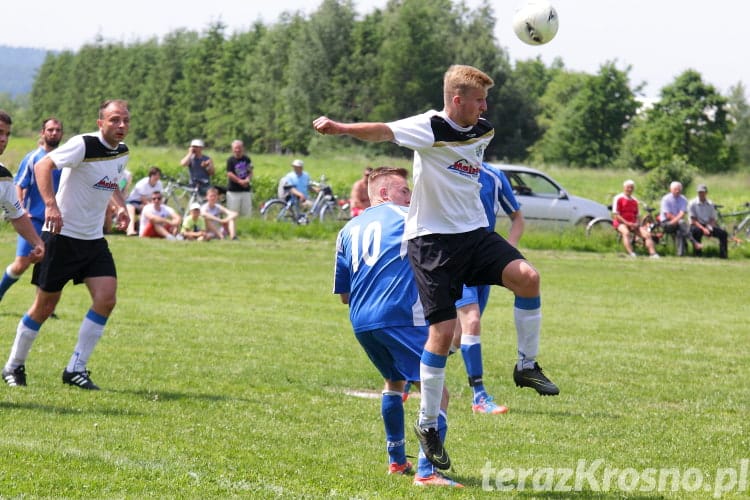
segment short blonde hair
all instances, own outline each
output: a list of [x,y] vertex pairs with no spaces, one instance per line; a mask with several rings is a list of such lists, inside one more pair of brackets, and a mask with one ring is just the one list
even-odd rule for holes
[[464,96],[467,91],[477,89],[487,90],[494,86],[494,81],[486,74],[480,70],[474,67],[466,65],[453,65],[449,67],[444,76],[443,90],[445,98],[449,99],[456,95]]

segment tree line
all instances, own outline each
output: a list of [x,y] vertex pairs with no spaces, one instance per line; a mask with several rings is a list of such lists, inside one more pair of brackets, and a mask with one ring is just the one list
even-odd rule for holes
[[[389,121],[442,106],[442,75],[451,63],[472,64],[489,74],[497,84],[489,93],[487,118],[496,126],[496,136],[486,154],[488,159],[590,167],[615,167],[653,170],[669,164],[706,172],[721,172],[750,166],[750,115],[742,82],[724,97],[695,71],[687,70],[661,91],[661,99],[651,107],[643,107],[629,79],[630,68],[618,68],[615,60],[604,62],[595,75],[567,70],[560,59],[547,66],[538,58],[513,63],[494,35],[496,21],[489,1],[472,10],[459,0],[391,0],[386,7],[358,17],[352,0],[323,0],[313,14],[283,13],[274,24],[254,23],[248,31],[228,34],[222,22],[210,23],[203,32],[177,30],[163,37],[123,44],[100,39],[77,50],[49,53],[37,74],[29,100],[29,115],[34,124],[50,114],[62,117],[68,131],[86,131],[92,128],[92,115],[104,98],[127,98],[133,115],[129,143],[149,145],[185,145],[194,137],[202,137],[210,147],[226,149],[235,137],[244,140],[251,152],[308,154],[322,148],[348,147],[348,141],[321,141],[312,130],[311,121],[321,113],[342,121]],[[380,153],[407,154],[391,145],[357,145]]]

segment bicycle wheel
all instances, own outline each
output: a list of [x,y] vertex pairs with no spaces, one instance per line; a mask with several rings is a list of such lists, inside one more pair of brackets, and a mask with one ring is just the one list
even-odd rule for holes
[[600,238],[616,236],[611,219],[602,217],[598,218],[595,218],[588,222],[586,229],[586,235],[589,237],[595,237]]
[[321,223],[332,222],[339,220],[337,207],[331,204],[325,204],[321,209],[319,219]]
[[182,216],[186,213],[189,205],[189,193],[182,187],[180,186],[175,188],[169,196],[165,198],[164,203],[173,208],[176,212]]
[[261,210],[261,215],[263,220],[272,221],[284,221],[295,222],[293,215],[290,210],[288,210],[284,201],[277,199],[266,202]]

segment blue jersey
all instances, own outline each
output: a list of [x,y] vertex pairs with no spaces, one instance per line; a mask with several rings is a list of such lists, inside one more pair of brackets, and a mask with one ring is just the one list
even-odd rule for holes
[[338,234],[333,292],[337,294],[349,293],[350,319],[355,333],[389,327],[426,325],[414,278],[405,250],[406,243],[403,237],[407,209],[390,203],[384,203],[367,209],[346,224]]
[[495,167],[483,162],[480,172],[479,180],[481,185],[480,192],[480,197],[486,213],[489,223],[488,230],[492,232],[495,230],[497,215],[501,209],[508,215],[519,210],[520,206],[514,195],[510,183],[504,173]]
[[[37,186],[34,171],[34,167],[47,153],[44,148],[40,147],[26,155],[21,162],[17,173],[14,179],[14,183],[21,188],[26,190],[23,202],[23,206],[33,219],[44,221],[45,217],[45,205]],[[52,171],[53,177],[53,188],[56,193],[60,182],[61,172],[59,168]]]
[[[506,176],[502,171],[491,165],[483,162],[479,176],[481,201],[486,213],[489,224],[487,228],[490,232],[495,231],[497,215],[501,209],[508,215],[519,210],[520,206],[514,194],[511,186]],[[479,304],[480,313],[484,311],[490,294],[490,285],[471,287],[463,286],[462,298],[455,302],[457,308],[472,304]]]

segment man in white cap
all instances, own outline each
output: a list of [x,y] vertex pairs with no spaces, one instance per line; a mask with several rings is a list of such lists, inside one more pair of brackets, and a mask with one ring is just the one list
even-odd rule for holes
[[[719,241],[719,256],[724,259],[728,258],[728,233],[717,225],[717,216],[715,207],[712,201],[707,198],[707,186],[701,183],[697,188],[697,197],[690,201],[688,208],[690,223],[690,230],[693,237],[696,241],[701,242],[703,236],[716,237]],[[693,253],[697,256],[702,255],[702,248],[695,248]]]
[[211,184],[211,177],[214,175],[215,169],[213,161],[209,156],[203,154],[205,143],[200,139],[194,139],[191,142],[188,152],[180,162],[181,166],[188,168],[191,185],[198,188],[201,196],[205,196],[206,191]]
[[295,159],[292,163],[293,170],[284,176],[279,183],[279,197],[283,198],[287,192],[291,194],[297,198],[301,207],[308,209],[312,207],[312,203],[309,199],[310,185],[311,181],[308,173],[304,171],[304,165],[303,161],[299,159]]

